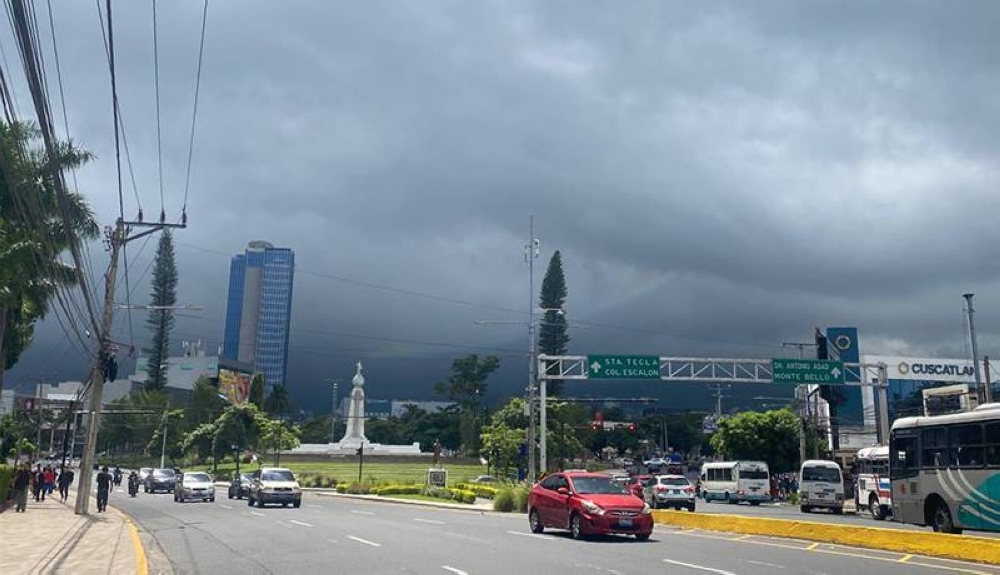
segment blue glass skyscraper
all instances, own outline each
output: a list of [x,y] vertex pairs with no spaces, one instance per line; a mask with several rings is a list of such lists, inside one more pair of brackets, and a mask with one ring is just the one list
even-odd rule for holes
[[234,256],[231,261],[223,351],[224,358],[253,364],[256,371],[265,375],[266,389],[285,384],[294,271],[294,252],[287,248],[276,248],[268,242],[256,241],[250,243],[245,253]]

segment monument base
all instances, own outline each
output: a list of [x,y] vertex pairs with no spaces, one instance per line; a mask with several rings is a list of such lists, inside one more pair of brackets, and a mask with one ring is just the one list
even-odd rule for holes
[[[318,444],[302,444],[294,449],[282,453],[294,455],[337,456],[354,455],[363,443],[354,441],[343,441],[338,443]],[[374,443],[364,443],[364,455],[412,455],[416,456],[423,455],[418,442],[410,445],[386,445]]]

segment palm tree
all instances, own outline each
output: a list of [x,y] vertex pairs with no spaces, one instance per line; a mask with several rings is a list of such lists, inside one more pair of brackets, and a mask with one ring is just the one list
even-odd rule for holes
[[[45,316],[58,289],[80,283],[75,268],[62,262],[59,255],[70,247],[70,236],[65,228],[59,206],[59,198],[48,157],[42,148],[35,146],[40,135],[38,128],[31,123],[5,123],[0,121],[0,254],[0,392],[3,387],[4,372],[16,363],[21,353],[31,342],[35,322]],[[68,215],[73,235],[82,240],[93,239],[99,236],[99,228],[89,207],[79,193],[69,193],[67,199]],[[70,142],[57,143],[57,156],[54,160],[61,169],[77,168],[93,158],[92,154],[76,147]]]

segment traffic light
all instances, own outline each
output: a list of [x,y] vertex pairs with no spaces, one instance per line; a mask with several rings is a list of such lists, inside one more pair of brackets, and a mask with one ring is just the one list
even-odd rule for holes
[[628,431],[631,432],[635,432],[636,428],[636,427],[635,423],[629,423],[628,426]]
[[593,421],[591,424],[591,429],[595,431],[599,431],[601,429],[602,425],[601,423],[597,421]]

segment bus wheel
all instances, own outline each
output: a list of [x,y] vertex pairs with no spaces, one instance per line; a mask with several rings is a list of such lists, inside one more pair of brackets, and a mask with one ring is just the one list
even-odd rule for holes
[[869,510],[873,519],[877,521],[885,519],[885,514],[882,507],[879,502],[878,498],[873,494],[869,500]]
[[946,503],[942,501],[939,501],[933,515],[932,522],[932,527],[935,532],[953,534],[962,534],[962,529],[955,527],[951,514]]

